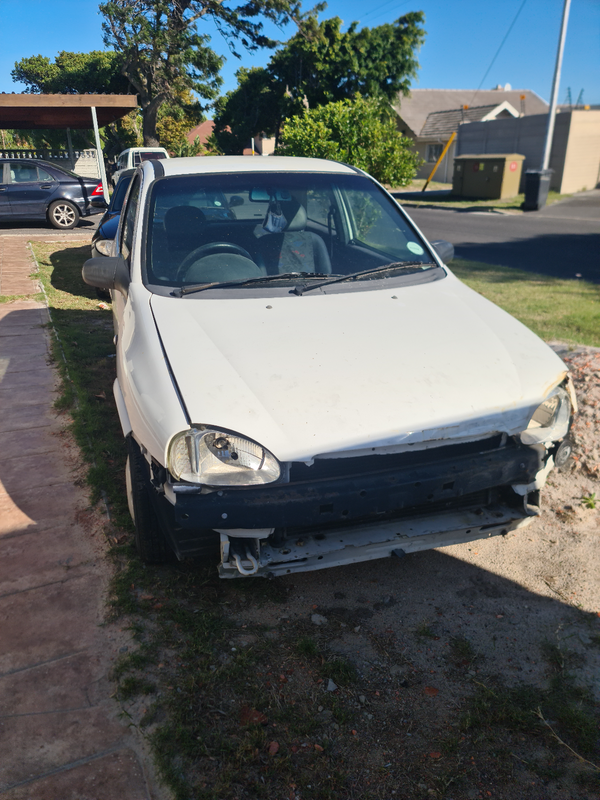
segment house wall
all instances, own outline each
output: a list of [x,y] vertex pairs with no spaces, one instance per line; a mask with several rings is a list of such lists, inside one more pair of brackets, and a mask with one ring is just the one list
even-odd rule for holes
[[[549,167],[553,170],[551,189],[564,193],[595,187],[599,180],[600,156],[600,111],[574,111],[559,113],[556,117]],[[520,153],[525,156],[520,191],[524,191],[525,171],[529,169],[540,169],[546,133],[547,115],[541,114],[512,119],[502,119],[461,125],[458,130],[456,155],[494,153]]]
[[571,122],[570,131],[564,164],[562,184],[561,191],[568,193],[593,188],[600,185],[600,111],[582,111],[571,111]]
[[[448,183],[452,183],[453,167],[453,163],[456,152],[456,139],[452,144],[438,168],[432,180],[436,182]],[[437,140],[423,140],[417,139],[415,142],[415,149],[421,158],[426,160],[428,144],[441,144],[445,146],[447,141],[441,142]],[[418,169],[416,179],[427,179],[433,168],[436,162],[426,162]]]

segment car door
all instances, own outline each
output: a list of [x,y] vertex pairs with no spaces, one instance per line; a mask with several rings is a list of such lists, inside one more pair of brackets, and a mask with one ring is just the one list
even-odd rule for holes
[[0,218],[4,218],[10,216],[10,206],[8,198],[8,191],[9,173],[8,164],[2,164],[0,167]]
[[7,185],[7,192],[12,217],[30,218],[45,217],[46,212],[50,199],[56,192],[59,186],[58,180],[46,170],[27,160],[27,159],[9,162],[10,179]]

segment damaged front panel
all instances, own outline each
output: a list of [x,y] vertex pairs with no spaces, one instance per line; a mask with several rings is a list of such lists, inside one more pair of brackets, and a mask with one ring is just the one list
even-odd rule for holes
[[222,563],[220,569],[221,577],[280,574],[318,569],[448,545],[506,533],[539,513],[538,476],[545,476],[548,468],[545,448],[525,446],[516,439],[499,434],[480,441],[441,446],[410,452],[337,459],[316,459],[311,466],[301,463],[290,464],[279,483],[256,487],[234,487],[211,491],[175,484],[168,487],[167,494],[174,501],[171,534],[172,546],[179,557],[194,556],[202,542],[198,535],[198,522],[220,534]]

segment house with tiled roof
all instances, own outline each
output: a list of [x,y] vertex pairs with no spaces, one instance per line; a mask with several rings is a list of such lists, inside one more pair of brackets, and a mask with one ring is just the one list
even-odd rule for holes
[[[453,132],[457,131],[462,124],[547,113],[549,105],[532,90],[514,90],[508,85],[489,90],[463,90],[413,89],[409,97],[400,97],[394,108],[397,114],[397,125],[399,130],[414,140],[416,149],[425,162],[417,174],[417,178],[427,178]],[[451,182],[456,145],[454,141],[435,175],[435,181]]]

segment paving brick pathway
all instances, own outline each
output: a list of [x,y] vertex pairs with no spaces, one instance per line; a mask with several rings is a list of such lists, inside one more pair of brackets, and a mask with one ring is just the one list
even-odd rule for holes
[[[157,800],[165,795],[156,785],[148,768],[150,761],[135,733],[119,717],[108,675],[112,662],[126,642],[125,635],[112,625],[102,626],[109,569],[104,556],[103,536],[94,534],[94,515],[89,511],[86,491],[75,483],[79,471],[77,455],[52,405],[55,397],[56,375],[48,356],[47,309],[39,302],[21,300],[0,304],[0,797],[6,800]],[[32,266],[25,239],[0,237],[1,269],[0,294],[21,294],[38,290],[29,276]]]

